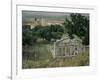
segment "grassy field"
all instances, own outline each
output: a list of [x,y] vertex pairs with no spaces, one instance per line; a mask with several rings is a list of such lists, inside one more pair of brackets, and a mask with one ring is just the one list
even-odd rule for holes
[[71,57],[67,58],[62,58],[56,59],[55,57],[55,60],[52,56],[51,52],[49,50],[49,45],[51,44],[36,44],[32,46],[24,46],[23,49],[23,59],[22,57],[23,61],[22,59],[22,65],[23,69],[32,68],[41,68],[56,67],[66,67],[81,66],[88,66],[89,64],[89,53],[82,53],[76,56]]

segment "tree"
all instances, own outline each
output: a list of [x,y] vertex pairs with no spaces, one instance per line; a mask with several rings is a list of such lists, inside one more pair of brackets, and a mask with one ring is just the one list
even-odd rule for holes
[[69,19],[68,16],[65,20],[64,25],[68,34],[69,34],[70,38],[71,38],[75,37],[72,35],[77,35],[81,40],[82,38],[83,44],[88,45],[89,45],[89,20],[88,16],[84,16],[78,13],[74,13],[70,14],[70,15]]
[[61,38],[63,33],[59,32],[51,32],[52,38],[53,39],[55,39],[56,42],[56,40]]
[[63,26],[59,25],[50,25],[50,31],[53,32],[62,32],[63,34],[64,30]]
[[51,25],[50,28],[51,33],[51,37],[53,40],[54,38],[56,42],[56,39],[60,39],[61,38],[63,33],[64,33],[64,29],[63,26],[59,25]]
[[23,45],[31,45],[35,43],[36,43],[37,39],[42,38],[44,39],[42,40],[46,40],[50,42],[52,38],[53,39],[56,41],[56,39],[60,39],[62,35],[64,32],[64,30],[62,26],[58,25],[49,25],[45,26],[37,25],[39,26],[35,26],[35,27],[31,29],[30,26],[26,27],[23,27],[22,31],[23,30],[22,34],[23,36]]
[[22,44],[25,45],[33,45],[36,41],[38,37],[36,32],[38,31],[40,27],[38,26],[33,29],[31,29],[29,25],[24,25],[26,26],[22,26]]
[[[34,28],[35,30],[33,31],[36,31],[36,35],[39,35],[37,36],[44,39],[42,40],[46,40],[51,41],[51,39],[56,39],[54,40],[59,39],[60,39],[62,35],[63,32],[64,34],[64,30],[62,26],[58,25],[49,25],[45,26],[41,26],[41,28],[36,29],[38,28]],[[37,26],[36,25],[36,27],[37,27]]]
[[50,26],[45,26],[40,30],[40,34],[43,39],[50,41],[51,39],[51,35]]
[[23,28],[22,33],[22,44],[25,45],[32,45],[32,34],[31,30],[27,28]]

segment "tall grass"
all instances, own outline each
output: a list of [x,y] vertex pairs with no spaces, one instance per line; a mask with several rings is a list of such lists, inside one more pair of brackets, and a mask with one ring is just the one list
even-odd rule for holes
[[23,50],[22,67],[26,69],[27,68],[39,68],[54,67],[66,67],[81,66],[89,66],[89,52],[85,53],[81,53],[75,56],[71,57],[63,58],[59,58],[55,59],[53,58],[51,53],[48,48],[49,45],[50,47],[50,44],[37,44],[33,46],[27,46],[25,47],[24,45]]
[[22,59],[23,66],[21,67],[26,68],[34,68],[43,67],[47,67],[48,63],[52,60],[52,55],[48,49],[48,44],[46,45],[41,44],[37,44],[37,45],[29,47],[27,46],[28,47],[23,47],[23,59],[22,57],[23,61]]

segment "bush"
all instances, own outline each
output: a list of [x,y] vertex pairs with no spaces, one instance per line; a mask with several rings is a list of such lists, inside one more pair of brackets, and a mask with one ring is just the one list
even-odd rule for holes
[[22,44],[25,45],[32,45],[32,33],[30,29],[24,28],[22,31]]

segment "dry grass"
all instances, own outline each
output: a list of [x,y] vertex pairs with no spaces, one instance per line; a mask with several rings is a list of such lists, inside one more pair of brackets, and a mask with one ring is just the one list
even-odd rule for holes
[[36,45],[33,47],[34,46],[30,47],[25,47],[27,48],[23,50],[23,59],[22,63],[23,65],[22,66],[24,69],[29,68],[42,68],[57,67],[67,67],[82,66],[89,66],[89,53],[82,53],[76,56],[65,58],[53,59],[52,55],[50,51],[48,49],[49,43],[48,45],[44,45],[43,44],[39,45]]

